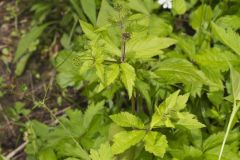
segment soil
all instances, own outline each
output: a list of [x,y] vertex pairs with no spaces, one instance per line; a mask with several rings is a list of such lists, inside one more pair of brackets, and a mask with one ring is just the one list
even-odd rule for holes
[[[25,6],[17,6],[15,0],[6,0],[2,1],[0,0],[0,75],[4,82],[0,87],[0,91],[4,95],[0,96],[0,155],[2,154],[6,156],[18,147],[24,142],[23,138],[24,132],[24,123],[28,120],[37,120],[46,123],[51,123],[54,121],[46,110],[40,107],[35,107],[37,102],[41,102],[46,95],[47,98],[45,104],[59,117],[65,109],[74,106],[67,101],[73,97],[76,97],[76,91],[68,92],[68,97],[63,97],[61,105],[56,101],[62,95],[62,91],[55,83],[55,71],[50,61],[51,53],[45,54],[47,57],[40,53],[35,53],[30,59],[23,74],[21,76],[17,77],[14,72],[15,65],[12,61],[17,47],[18,41],[23,33],[29,31],[31,20],[31,15],[25,11]],[[16,121],[11,115],[10,107],[12,109],[16,102],[21,102],[25,104],[25,107],[32,112],[26,116],[19,114],[19,119]],[[21,151],[15,155],[12,159],[22,160],[26,159],[24,152]],[[50,51],[58,52],[59,47],[59,42],[54,43],[49,50]],[[15,11],[17,16],[12,16]],[[49,90],[45,90],[49,87]]]

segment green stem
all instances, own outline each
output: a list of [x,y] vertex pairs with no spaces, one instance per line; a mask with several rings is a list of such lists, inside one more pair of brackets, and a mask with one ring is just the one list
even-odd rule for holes
[[223,153],[225,144],[226,144],[227,138],[229,134],[231,127],[233,121],[236,114],[238,110],[240,105],[238,105],[236,104],[236,100],[234,100],[233,109],[232,114],[231,112],[230,120],[229,120],[226,132],[224,138],[221,148],[220,153],[218,159],[218,160],[222,160],[221,159]]

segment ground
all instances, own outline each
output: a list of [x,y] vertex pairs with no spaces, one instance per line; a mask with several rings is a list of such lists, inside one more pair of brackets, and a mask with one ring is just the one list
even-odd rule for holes
[[[13,59],[17,46],[19,40],[22,35],[29,30],[31,21],[31,15],[25,10],[27,5],[25,6],[19,6],[15,0],[0,1],[0,73],[3,82],[2,85],[0,79],[0,150],[5,156],[10,154],[23,143],[24,133],[24,124],[27,120],[36,119],[42,122],[49,123],[53,121],[50,115],[47,111],[36,105],[43,100],[45,95],[47,95],[46,104],[49,108],[53,109],[55,115],[61,115],[63,110],[67,109],[70,105],[69,101],[76,95],[75,91],[68,91],[66,96],[60,96],[64,94],[54,82],[55,72],[50,62],[50,54],[41,54],[41,51],[37,51],[31,58],[23,74],[20,76],[15,76],[15,64],[13,63]],[[20,113],[17,117],[18,120],[16,122],[16,115],[12,117],[7,115],[12,114],[12,106],[16,106],[17,103],[23,103],[24,105],[30,113],[25,115]],[[24,160],[24,152],[21,151],[14,154],[13,159]],[[46,51],[52,51],[57,52],[59,48],[57,43],[50,46],[53,47]],[[50,88],[47,91],[46,88]]]

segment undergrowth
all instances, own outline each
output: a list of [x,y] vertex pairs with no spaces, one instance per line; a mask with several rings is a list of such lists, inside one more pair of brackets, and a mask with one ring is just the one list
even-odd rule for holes
[[[31,119],[22,125],[22,130],[26,144],[24,151],[28,160],[136,160],[240,160],[239,108],[240,92],[240,13],[239,8],[240,4],[239,0],[212,0],[208,1],[186,0],[168,0],[164,1],[144,0],[75,0],[65,1],[56,0],[52,1],[35,1],[30,10],[34,13],[31,30],[21,38],[14,59],[16,66],[15,74],[19,76],[23,74],[29,58],[34,55],[36,50],[42,49],[41,44],[58,40],[62,47],[50,57],[50,62],[57,72],[56,77],[56,82],[63,92],[70,88],[78,91],[82,98],[87,99],[87,103],[79,109],[69,109],[61,116],[56,116],[46,103],[47,96],[41,101],[35,102],[34,108],[42,108],[52,116],[53,123],[49,124]],[[23,114],[28,114],[29,110],[22,109]],[[45,96],[50,89],[47,85]]]

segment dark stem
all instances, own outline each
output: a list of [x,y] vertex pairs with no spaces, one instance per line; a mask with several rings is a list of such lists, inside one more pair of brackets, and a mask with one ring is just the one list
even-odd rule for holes
[[126,43],[125,32],[125,28],[123,22],[123,21],[122,19],[120,23],[121,27],[121,62],[124,63],[125,62],[126,52]]
[[124,63],[125,62],[126,52],[126,41],[124,40],[122,40],[121,54],[121,62]]
[[131,99],[132,113],[134,113],[135,115],[136,109],[136,101],[134,96],[132,96]]

